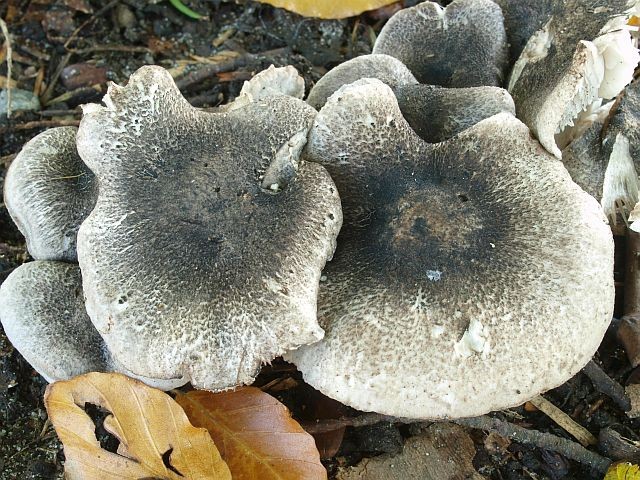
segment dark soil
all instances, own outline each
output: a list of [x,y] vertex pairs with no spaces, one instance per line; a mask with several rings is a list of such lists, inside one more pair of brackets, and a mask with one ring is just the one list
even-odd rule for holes
[[[246,60],[182,89],[187,99],[198,107],[214,107],[236,97],[244,81],[270,64],[295,66],[304,77],[308,88],[329,69],[349,58],[370,52],[374,39],[386,19],[397,8],[418,2],[407,2],[347,20],[325,21],[303,18],[288,12],[252,2],[230,3],[219,0],[189,0],[189,7],[208,16],[209,21],[193,21],[176,11],[166,1],[140,0],[11,0],[0,3],[0,16],[6,20],[13,39],[13,77],[17,88],[37,93],[43,106],[40,111],[16,112],[10,120],[0,117],[0,190],[7,167],[25,142],[46,128],[60,124],[72,124],[80,118],[79,104],[100,100],[109,80],[122,84],[140,65],[159,64],[169,68],[193,69],[225,51],[253,54]],[[62,478],[64,454],[44,411],[42,396],[47,383],[13,349],[0,328],[0,479],[45,479]],[[492,448],[490,438],[482,431],[470,431],[476,446],[475,467],[478,472],[493,479],[599,479],[603,476],[556,453],[505,441],[505,448]],[[638,421],[631,421],[608,397],[598,391],[585,375],[581,374],[545,396],[597,436],[602,429],[613,426],[627,438],[638,440]],[[333,433],[317,439],[331,477],[338,466],[353,465],[366,456],[401,452],[403,439],[414,432],[411,427],[382,424],[346,429],[344,437]],[[299,373],[283,362],[277,362],[265,369],[256,383],[282,400],[302,422],[322,418],[335,418],[358,413],[320,395],[303,382]],[[0,210],[0,282],[16,267],[30,259],[21,236],[2,204]],[[596,359],[610,376],[625,385],[633,371],[613,334],[608,334]],[[518,425],[555,434],[565,438],[572,438],[542,413],[519,407],[502,417]],[[7,62],[0,56],[0,76],[7,76]],[[624,237],[618,237],[618,252],[624,252]],[[620,273],[624,258],[618,258],[616,271]],[[623,281],[622,274],[616,274],[618,284]]]

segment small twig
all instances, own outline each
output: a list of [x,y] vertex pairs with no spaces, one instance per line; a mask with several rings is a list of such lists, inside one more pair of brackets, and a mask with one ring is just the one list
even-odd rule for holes
[[597,441],[596,437],[585,428],[577,423],[566,413],[540,395],[539,395],[528,401],[550,418],[557,424],[580,442],[583,446],[596,445]]
[[72,53],[67,53],[61,60],[55,70],[45,91],[40,98],[41,103],[46,106],[53,93],[54,89],[61,74],[64,69],[68,63],[71,57]]
[[454,423],[468,427],[497,433],[502,436],[523,444],[532,445],[547,450],[553,451],[587,466],[601,473],[605,473],[611,463],[611,460],[587,449],[575,442],[559,437],[555,435],[521,427],[487,416],[478,417],[454,420]]
[[194,71],[188,74],[176,82],[179,89],[183,90],[208,78],[219,73],[232,71],[245,66],[250,62],[262,57],[274,57],[282,54],[288,51],[288,47],[270,50],[257,54],[246,53],[242,54],[227,54],[223,60],[217,63],[210,64],[206,64]]
[[24,123],[25,124],[14,125],[10,127],[0,127],[0,134],[3,134],[9,131],[16,130],[27,130],[41,128],[48,128],[66,126],[79,126],[80,122],[79,120],[41,120],[37,121],[33,121]]
[[406,419],[384,415],[376,413],[367,413],[354,417],[342,417],[338,419],[324,419],[313,422],[304,422],[300,424],[308,434],[317,434],[329,432],[341,429],[345,427],[360,427],[374,425],[381,422],[396,423],[416,423],[416,419]]
[[152,52],[150,48],[141,46],[137,46],[119,45],[115,44],[111,45],[107,44],[105,45],[96,45],[89,47],[81,49],[68,49],[69,52],[74,54],[83,55],[88,53],[99,52],[108,52],[115,51],[113,52],[136,53],[148,53]]
[[609,397],[624,411],[630,410],[631,406],[630,400],[625,393],[624,388],[617,382],[608,376],[601,367],[592,360],[583,368],[583,372],[587,375],[598,390]]
[[6,53],[7,69],[7,103],[6,112],[7,118],[11,118],[12,91],[12,87],[11,83],[12,77],[12,61],[13,55],[11,43],[11,40],[6,22],[0,17],[0,29],[5,37],[5,41],[7,54]]

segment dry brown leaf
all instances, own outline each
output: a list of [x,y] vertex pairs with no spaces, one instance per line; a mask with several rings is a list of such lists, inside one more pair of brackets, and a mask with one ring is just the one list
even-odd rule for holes
[[328,19],[336,19],[349,17],[393,3],[398,0],[258,0],[270,5],[292,11],[304,16]]
[[[192,426],[184,412],[174,400],[162,391],[149,387],[138,381],[116,373],[90,373],[65,381],[56,382],[48,386],[45,395],[45,404],[51,421],[64,446],[65,461],[65,478],[89,480],[156,478],[166,480],[231,480],[231,474],[206,430]],[[102,449],[95,435],[95,425],[83,409],[86,403],[93,404],[112,413],[104,420],[104,427],[120,441],[117,455]]]
[[232,392],[211,393],[204,391],[192,391],[184,395],[177,395],[176,400],[182,407],[193,424],[207,429],[218,446],[223,459],[227,462],[234,480],[306,480],[327,479],[326,471],[322,465],[313,438],[303,430],[297,422],[292,419],[287,408],[273,397],[254,387],[244,387]]

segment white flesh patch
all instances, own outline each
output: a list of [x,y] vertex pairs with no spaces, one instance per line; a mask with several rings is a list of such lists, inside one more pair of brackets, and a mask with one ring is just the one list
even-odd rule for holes
[[528,41],[523,51],[514,65],[509,81],[508,90],[510,93],[520,76],[526,65],[530,63],[534,63],[546,57],[553,40],[553,36],[550,29],[551,20],[543,28],[534,33]]
[[630,32],[627,29],[610,32],[595,39],[593,43],[598,48],[598,52],[604,63],[604,77],[601,82],[598,92],[598,96],[605,99],[609,99],[615,97],[627,84],[631,82],[635,68],[640,60],[640,55],[634,46]]
[[469,324],[461,339],[454,345],[454,349],[457,354],[464,357],[469,357],[475,353],[484,353],[488,351],[489,345],[487,334],[484,327],[480,321],[474,318]]

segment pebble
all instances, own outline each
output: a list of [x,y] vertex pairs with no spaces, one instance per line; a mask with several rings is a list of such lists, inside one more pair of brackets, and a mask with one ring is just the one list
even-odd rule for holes
[[[30,91],[18,89],[11,89],[11,112],[20,111],[36,111],[41,109],[39,98]],[[8,93],[7,89],[2,89],[0,92],[0,117],[5,117],[6,115],[8,99]]]

